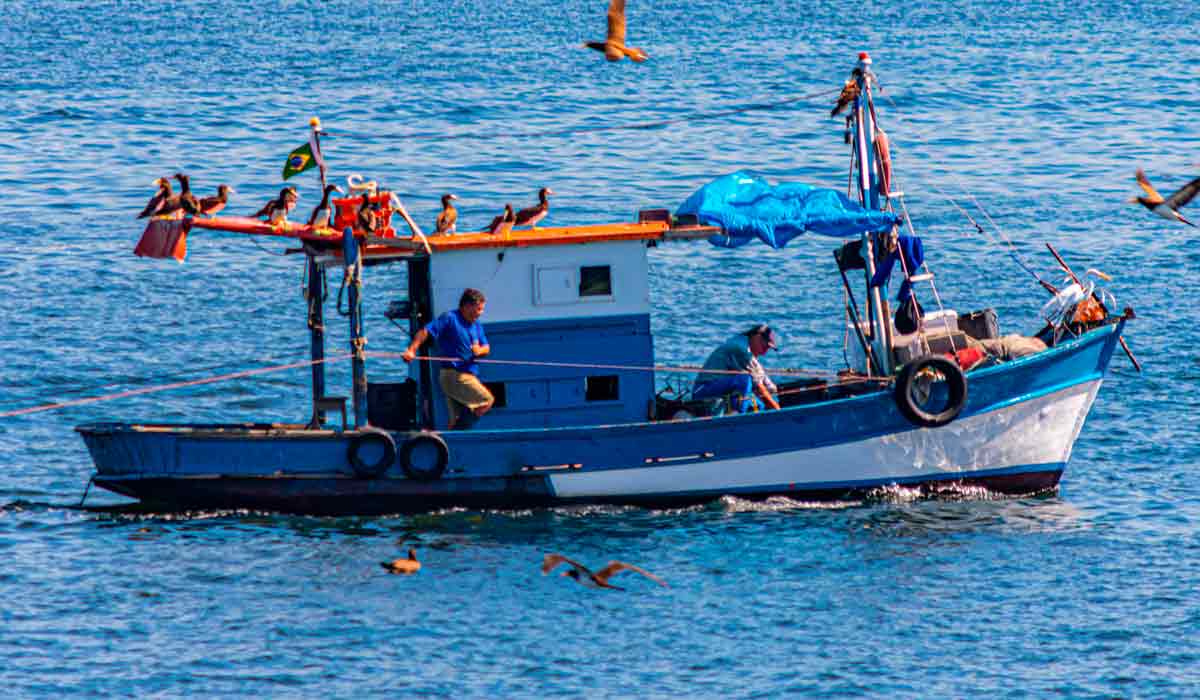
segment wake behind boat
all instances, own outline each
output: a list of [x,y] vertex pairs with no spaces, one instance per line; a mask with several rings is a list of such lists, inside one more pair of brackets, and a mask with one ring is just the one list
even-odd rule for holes
[[[1052,298],[1044,308],[1047,324],[1031,337],[999,337],[996,315],[986,311],[958,314],[946,308],[925,312],[915,303],[916,290],[934,283],[898,192],[894,192],[888,145],[876,121],[870,58],[862,53],[845,92],[854,195],[802,185],[774,185],[740,172],[701,188],[675,212],[644,210],[636,222],[424,236],[395,196],[379,190],[334,201],[333,227],[231,217],[158,217],[147,230],[158,241],[144,248],[176,255],[190,227],[299,239],[306,260],[313,413],[307,423],[200,425],[105,422],[78,426],[96,465],[95,484],[155,506],[174,508],[243,508],[319,514],[420,512],[444,507],[513,508],[571,503],[689,504],[724,496],[843,499],[895,484],[923,487],[977,485],[1008,495],[1035,493],[1056,487],[1131,313],[1114,315],[1090,281],[1075,277],[1060,289],[1042,281]],[[849,366],[819,374],[779,373],[778,410],[733,413],[731,405],[658,390],[657,377],[674,369],[655,365],[650,319],[648,248],[662,244],[737,246],[756,240],[778,247],[807,232],[845,240],[833,256],[846,302]],[[427,349],[409,364],[406,380],[367,381],[366,360],[400,355],[367,351],[360,296],[365,266],[406,265],[408,282],[387,313],[414,334],[439,315],[456,307],[461,291],[487,278],[487,333],[494,351],[479,363],[496,405],[472,430],[441,431],[450,419],[437,373],[438,356]],[[322,280],[328,269],[343,270],[348,301],[353,377],[348,400],[327,394]],[[894,322],[885,264],[915,298]],[[400,235],[390,226],[393,212],[405,219],[412,235]],[[308,155],[321,161],[315,124]]]

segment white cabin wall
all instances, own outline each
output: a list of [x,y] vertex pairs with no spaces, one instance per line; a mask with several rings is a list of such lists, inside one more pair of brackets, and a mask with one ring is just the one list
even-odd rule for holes
[[[543,319],[582,318],[649,313],[648,259],[645,242],[625,241],[437,252],[430,259],[430,267],[434,317],[457,307],[462,291],[469,287],[482,290],[488,299],[483,324],[513,321],[530,321]],[[586,297],[555,303],[538,303],[535,298],[535,268],[558,267],[574,269],[577,276],[579,266],[607,265],[611,267],[612,298]]]

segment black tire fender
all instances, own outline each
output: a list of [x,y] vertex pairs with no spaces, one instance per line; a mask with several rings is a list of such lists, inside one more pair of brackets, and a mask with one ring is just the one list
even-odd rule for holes
[[[433,432],[423,431],[413,435],[401,446],[398,459],[402,469],[409,478],[419,481],[433,481],[439,479],[445,471],[448,464],[449,452],[448,447],[440,435]],[[433,447],[436,455],[433,466],[414,464],[413,455],[417,448]]]
[[[967,400],[967,379],[957,362],[946,357],[938,355],[924,355],[913,360],[903,366],[895,382],[894,398],[900,412],[915,426],[932,428],[944,426],[954,420],[964,408]],[[945,409],[935,413],[924,410],[913,397],[912,391],[915,383],[922,371],[927,369],[940,373],[944,378],[948,393],[948,400]]]
[[[397,453],[394,439],[388,432],[375,428],[363,428],[351,439],[348,449],[348,460],[356,475],[360,478],[366,479],[377,478],[383,475],[396,459]],[[383,448],[383,455],[377,460],[371,463],[364,462],[359,453],[362,448],[371,443],[381,444]]]

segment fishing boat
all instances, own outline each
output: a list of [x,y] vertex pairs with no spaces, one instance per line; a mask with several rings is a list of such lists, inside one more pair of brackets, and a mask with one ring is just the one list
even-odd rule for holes
[[[1001,341],[987,315],[929,311],[912,333],[899,333],[878,270],[899,227],[912,225],[897,207],[886,147],[876,119],[870,56],[861,53],[848,85],[847,139],[853,154],[851,192],[818,191],[815,198],[838,205],[777,220],[744,209],[739,188],[757,183],[740,173],[703,188],[676,211],[646,210],[633,222],[424,236],[395,196],[381,191],[366,195],[380,224],[367,232],[356,225],[357,198],[334,201],[338,211],[329,229],[224,216],[159,222],[163,225],[296,238],[306,267],[312,413],[293,423],[185,424],[101,422],[77,426],[95,463],[94,484],[152,506],[176,509],[248,509],[317,514],[369,514],[426,511],[451,507],[508,509],[582,503],[682,506],[729,495],[751,498],[846,499],[897,485],[928,490],[979,486],[1000,494],[1032,494],[1056,488],[1132,312],[1115,314],[1083,279],[1059,289],[1046,283],[1053,309],[1036,352],[1002,357],[968,351],[979,342]],[[670,369],[656,365],[650,328],[649,249],[662,244],[731,244],[764,227],[783,238],[806,230],[839,238],[832,286],[846,297],[846,329],[855,352],[846,366],[819,376],[778,376],[779,410],[731,412],[681,393],[664,394],[657,380]],[[388,316],[414,333],[439,315],[455,308],[463,288],[483,285],[487,298],[486,328],[493,352],[480,363],[496,405],[472,430],[450,430],[433,352],[427,349],[407,366],[407,376],[367,376],[367,360],[401,354],[367,351],[361,295],[364,274],[378,265],[406,265],[407,289],[391,289]],[[323,279],[327,271],[342,272],[348,307],[352,384],[345,397],[331,396],[327,386]],[[925,267],[898,271],[913,288],[932,279]],[[408,234],[391,227],[394,212],[408,222]]]

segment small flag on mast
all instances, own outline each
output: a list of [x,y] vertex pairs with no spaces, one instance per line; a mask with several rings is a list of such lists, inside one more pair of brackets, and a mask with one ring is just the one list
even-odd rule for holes
[[325,163],[320,148],[319,138],[320,122],[315,116],[310,122],[311,129],[308,142],[292,151],[287,158],[282,173],[282,179],[286,180],[315,166],[320,169],[322,182],[325,178]]
[[282,179],[286,180],[293,176],[303,172],[317,165],[319,161],[315,158],[310,144],[306,143],[292,151],[287,158],[282,173]]

